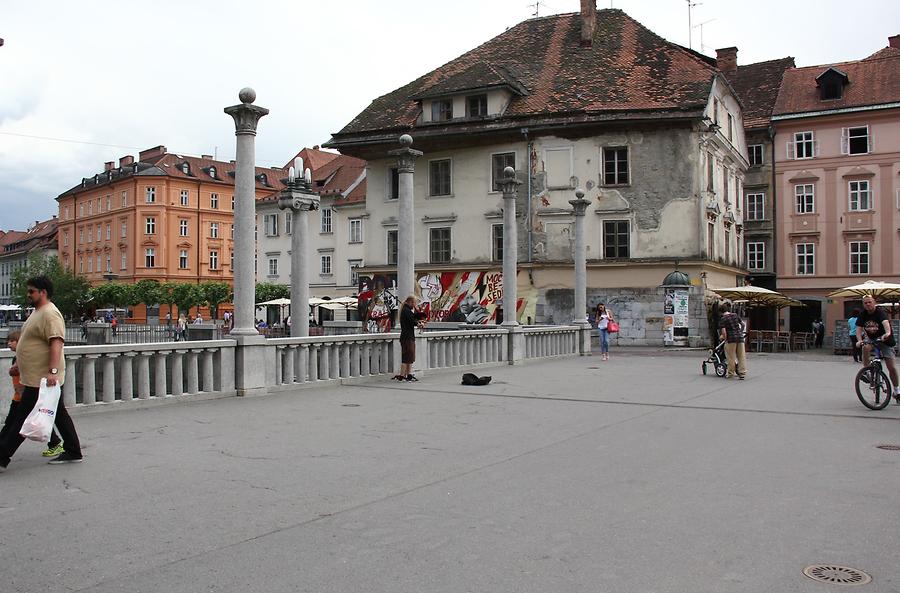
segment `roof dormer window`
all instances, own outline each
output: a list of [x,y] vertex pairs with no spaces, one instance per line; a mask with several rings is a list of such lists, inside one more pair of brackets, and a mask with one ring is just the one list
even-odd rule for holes
[[839,100],[843,98],[843,88],[850,82],[847,74],[833,67],[828,69],[816,78],[816,82],[819,89],[820,99],[824,101]]
[[268,185],[267,176],[265,173],[257,175],[257,179],[260,183],[264,185]]
[[453,116],[452,99],[446,98],[448,99],[435,99],[432,103],[432,121],[447,121],[451,120]]
[[210,166],[208,172],[210,177],[214,179],[215,179],[217,175],[216,173],[216,169],[214,166]]
[[190,167],[189,163],[185,162],[183,162],[180,166],[182,173],[186,175],[190,175]]
[[466,100],[467,110],[467,117],[482,117],[487,116],[488,103],[486,94],[468,96]]

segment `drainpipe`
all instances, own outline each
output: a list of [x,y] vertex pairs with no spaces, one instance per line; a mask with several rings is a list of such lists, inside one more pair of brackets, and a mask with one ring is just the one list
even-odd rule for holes
[[[771,196],[772,218],[772,272],[774,276],[774,290],[778,289],[777,282],[778,276],[777,272],[778,264],[778,251],[777,196],[775,159],[776,150],[774,142],[775,134],[774,126],[770,124],[768,130],[768,134],[772,150],[771,169]],[[781,308],[776,309],[775,331],[780,331]]]
[[526,213],[527,249],[528,249],[526,262],[532,263],[533,243],[533,230],[531,208],[532,210],[532,169],[533,165],[532,160],[533,144],[528,136],[529,132],[528,128],[522,128],[521,132],[525,138],[526,142],[527,158],[527,192]]

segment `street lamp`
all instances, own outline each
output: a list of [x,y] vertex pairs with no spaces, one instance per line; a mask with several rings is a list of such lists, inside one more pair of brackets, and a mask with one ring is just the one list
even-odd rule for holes
[[[311,172],[309,168],[304,169],[303,158],[297,157],[294,162],[294,166],[290,167],[286,187],[278,196],[278,208],[284,210],[290,210],[292,214],[291,235],[291,292],[292,310],[291,337],[304,337],[309,335],[309,285],[308,248],[308,212],[319,209],[320,198],[312,189]],[[301,315],[294,315],[299,308]]]

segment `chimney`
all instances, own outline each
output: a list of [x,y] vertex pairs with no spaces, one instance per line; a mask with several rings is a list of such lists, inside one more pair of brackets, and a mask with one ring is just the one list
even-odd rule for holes
[[201,159],[209,160],[213,160],[213,156],[212,155],[208,155],[205,154],[201,155]]
[[115,168],[115,162],[113,161],[109,161],[104,163],[104,171],[106,172],[110,171]]
[[587,47],[591,47],[596,27],[596,18],[597,14],[596,5],[596,0],[581,0],[581,45]]
[[161,145],[139,152],[139,161],[147,161],[154,158],[162,156],[166,154],[167,150],[165,146]]
[[734,72],[737,68],[737,57],[738,47],[729,47],[716,50],[716,60],[718,69],[724,72]]
[[900,49],[900,35],[896,35],[888,37],[889,47],[893,48],[897,48]]
[[133,164],[134,162],[134,157],[130,155],[122,156],[119,160],[119,166],[120,168],[128,166]]

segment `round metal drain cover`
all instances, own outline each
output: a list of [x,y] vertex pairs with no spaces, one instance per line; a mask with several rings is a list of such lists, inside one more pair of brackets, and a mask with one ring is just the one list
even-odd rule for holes
[[813,565],[806,568],[803,572],[805,576],[817,581],[833,584],[854,586],[867,584],[872,580],[870,576],[864,572],[853,568],[834,565]]
[[881,444],[883,445],[877,445],[876,448],[889,451],[900,451],[900,445]]

